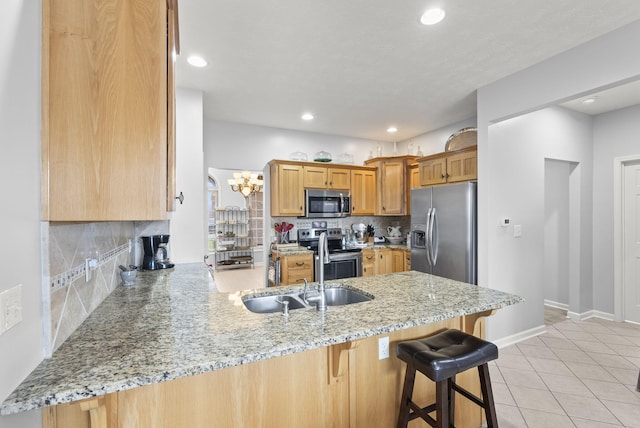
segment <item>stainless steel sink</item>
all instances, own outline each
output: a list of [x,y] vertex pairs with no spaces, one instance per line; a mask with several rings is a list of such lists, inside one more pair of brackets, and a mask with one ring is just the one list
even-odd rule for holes
[[[247,297],[243,299],[243,303],[251,312],[258,313],[267,313],[282,312],[284,306],[282,302],[286,300],[289,301],[288,310],[314,307],[305,303],[303,299],[303,293],[290,293],[288,294],[282,294],[266,296]],[[355,289],[349,288],[335,287],[335,288],[325,288],[326,302],[327,306],[339,306],[368,301],[372,300],[374,296]],[[310,291],[308,297],[318,293],[315,291]]]
[[298,309],[308,307],[294,295],[273,295],[271,296],[265,296],[253,297],[243,300],[244,305],[251,311],[257,313],[265,313],[282,312],[283,308],[283,301],[289,301],[289,309]]
[[[325,290],[326,302],[327,306],[339,306],[368,301],[372,300],[374,296],[349,288],[326,288]],[[302,293],[298,296],[302,299]]]

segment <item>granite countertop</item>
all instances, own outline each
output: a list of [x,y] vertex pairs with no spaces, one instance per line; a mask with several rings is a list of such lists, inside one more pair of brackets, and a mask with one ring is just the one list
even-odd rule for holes
[[330,285],[355,287],[375,296],[372,301],[330,308],[324,314],[312,309],[291,310],[289,319],[279,313],[257,314],[246,310],[241,299],[243,294],[277,294],[295,291],[302,288],[285,286],[230,294],[217,292],[205,264],[183,264],[169,270],[139,273],[134,286],[117,288],[49,359],[42,362],[0,406],[0,414],[4,415],[111,393],[141,386],[368,337],[451,318],[503,307],[523,301],[521,297],[413,271],[384,275],[327,281]]

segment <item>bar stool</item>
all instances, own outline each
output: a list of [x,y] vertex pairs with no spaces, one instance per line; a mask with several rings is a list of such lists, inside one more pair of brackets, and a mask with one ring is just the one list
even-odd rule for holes
[[[446,428],[453,427],[454,411],[454,392],[459,393],[484,409],[489,428],[497,428],[497,420],[487,362],[498,358],[498,349],[494,344],[455,329],[449,329],[430,337],[398,343],[396,350],[397,357],[407,363],[407,367],[397,423],[397,428],[406,428],[409,421],[419,417],[435,428]],[[419,407],[412,399],[416,370],[422,373],[436,383],[436,402],[426,407]],[[455,383],[455,375],[474,367],[478,368],[482,394],[481,399]],[[436,420],[428,415],[434,411],[436,412]]]

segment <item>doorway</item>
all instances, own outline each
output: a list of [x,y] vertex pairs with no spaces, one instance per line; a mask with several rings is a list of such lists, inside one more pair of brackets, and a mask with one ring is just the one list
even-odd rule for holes
[[616,159],[614,170],[614,259],[615,266],[614,279],[614,285],[616,297],[616,320],[640,323],[640,183],[640,156]]
[[580,304],[580,177],[579,163],[552,159],[545,159],[545,175],[544,270],[544,305],[566,310],[569,317],[580,318],[581,309]]

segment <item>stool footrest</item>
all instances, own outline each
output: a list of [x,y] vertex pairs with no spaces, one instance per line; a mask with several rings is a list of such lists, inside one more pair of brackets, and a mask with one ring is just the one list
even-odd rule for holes
[[419,417],[426,421],[432,426],[436,426],[436,420],[431,417],[429,413],[436,411],[436,407],[435,403],[430,405],[423,408],[419,406],[415,403],[413,401],[409,401],[408,404],[409,408],[414,411],[408,415],[408,422]]
[[456,392],[457,392],[464,396],[468,399],[473,402],[477,405],[484,408],[485,406],[484,402],[478,397],[462,387],[454,383],[453,382],[452,387]]

